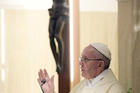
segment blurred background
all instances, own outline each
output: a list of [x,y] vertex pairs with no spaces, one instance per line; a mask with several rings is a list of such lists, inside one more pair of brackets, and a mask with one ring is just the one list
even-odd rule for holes
[[[52,4],[52,0],[0,0],[0,93],[41,93],[40,88],[37,82],[38,72],[40,68],[42,69],[46,68],[50,76],[55,74],[55,89],[56,93],[58,93],[58,76],[55,70],[56,68],[53,56],[51,51],[49,42],[48,25],[49,21],[48,8],[51,8]],[[79,20],[74,20],[79,22],[79,42],[78,49],[80,54],[86,45],[87,46],[90,43],[98,42],[102,42],[108,45],[111,50],[112,54],[111,68],[117,78],[121,83],[126,90],[132,88],[134,93],[140,93],[140,72],[140,42],[140,0],[79,0],[78,4],[79,4],[78,10],[79,16]],[[80,80],[84,79],[81,76]]]

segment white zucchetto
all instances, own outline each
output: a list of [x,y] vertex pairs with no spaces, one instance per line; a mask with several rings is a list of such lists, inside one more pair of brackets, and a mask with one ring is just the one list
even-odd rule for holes
[[107,45],[105,45],[101,43],[92,43],[94,44],[89,44],[102,54],[106,57],[111,60],[111,53]]

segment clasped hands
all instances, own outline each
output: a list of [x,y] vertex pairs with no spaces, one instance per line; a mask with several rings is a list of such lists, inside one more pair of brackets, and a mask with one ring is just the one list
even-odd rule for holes
[[54,75],[50,78],[45,68],[44,70],[40,69],[40,71],[38,73],[38,79],[37,80],[43,92],[44,93],[54,93]]

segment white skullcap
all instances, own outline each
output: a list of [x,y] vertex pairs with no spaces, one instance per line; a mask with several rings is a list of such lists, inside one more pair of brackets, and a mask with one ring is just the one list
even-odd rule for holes
[[101,43],[94,43],[90,45],[93,47],[102,54],[106,57],[111,60],[111,53],[108,47],[108,46],[105,45]]

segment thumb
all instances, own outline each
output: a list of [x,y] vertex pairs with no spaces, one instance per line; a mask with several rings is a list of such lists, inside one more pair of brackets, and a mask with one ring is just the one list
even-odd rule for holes
[[51,78],[51,82],[54,83],[54,74]]
[[48,83],[50,88],[54,89],[54,75],[53,75]]

